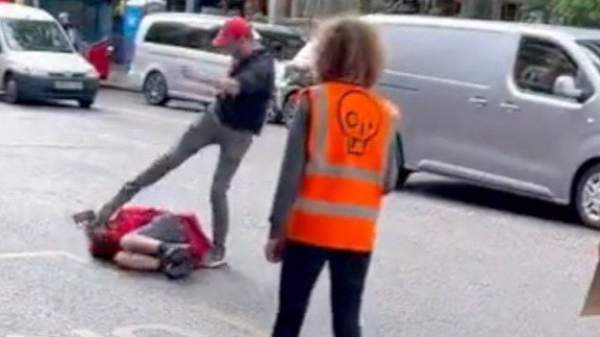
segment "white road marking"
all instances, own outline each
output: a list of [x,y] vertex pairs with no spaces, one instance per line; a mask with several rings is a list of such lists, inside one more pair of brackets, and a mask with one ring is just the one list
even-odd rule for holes
[[71,332],[73,333],[71,334],[75,334],[81,337],[103,337],[103,336],[95,332],[88,330],[75,330]]
[[[211,307],[199,305],[187,306],[193,310],[201,311],[203,314],[223,323],[232,328],[244,333],[248,337],[263,337],[268,335],[268,333],[245,319],[240,317],[223,312]],[[65,258],[83,264],[88,264],[90,261],[65,251],[32,251],[30,252],[0,253],[0,261],[43,258]],[[113,337],[138,337],[135,332],[141,330],[149,330],[169,332],[181,335],[183,337],[205,337],[190,331],[167,325],[159,324],[151,324],[149,325],[136,325],[117,328],[113,333]],[[72,332],[81,337],[103,337],[92,331],[86,330],[76,330]],[[31,336],[18,335],[14,334],[6,337],[29,337]]]
[[243,331],[246,332],[248,337],[262,337],[267,336],[270,334],[248,321],[243,318],[223,312],[211,307],[198,305],[194,305],[189,308],[196,309],[202,311],[206,315],[212,317],[228,325]]
[[136,332],[141,330],[166,332],[179,335],[182,337],[205,337],[205,335],[201,335],[196,332],[186,330],[171,326],[159,324],[151,324],[147,325],[138,325],[122,327],[118,328],[113,331],[113,337],[141,337]]
[[79,263],[86,264],[90,262],[85,259],[68,252],[64,251],[31,251],[29,252],[3,253],[0,253],[0,261],[7,260],[29,259],[58,257],[65,258]]
[[75,330],[71,332],[73,333],[71,334],[75,334],[81,337],[103,337],[103,336],[95,332],[87,330]]

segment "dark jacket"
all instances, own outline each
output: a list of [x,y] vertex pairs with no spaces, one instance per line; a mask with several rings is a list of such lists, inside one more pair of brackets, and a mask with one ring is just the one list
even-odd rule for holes
[[215,111],[221,122],[235,130],[246,131],[250,131],[256,134],[260,133],[265,121],[266,113],[268,106],[273,94],[275,78],[275,69],[274,60],[271,54],[263,48],[258,48],[251,56],[236,63],[232,68],[229,75],[240,82],[240,92],[238,96],[234,97],[218,97],[215,107]]

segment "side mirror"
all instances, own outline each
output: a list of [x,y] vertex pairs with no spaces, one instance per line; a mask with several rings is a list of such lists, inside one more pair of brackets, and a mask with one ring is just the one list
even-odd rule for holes
[[584,91],[577,87],[575,78],[571,76],[567,75],[562,75],[557,78],[553,88],[553,92],[555,95],[580,101],[584,96]]

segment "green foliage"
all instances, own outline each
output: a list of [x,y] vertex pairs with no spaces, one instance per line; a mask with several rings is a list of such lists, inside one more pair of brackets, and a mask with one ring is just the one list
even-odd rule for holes
[[527,4],[527,11],[543,12],[546,21],[556,22],[568,25],[595,27],[600,27],[600,0],[529,0]]

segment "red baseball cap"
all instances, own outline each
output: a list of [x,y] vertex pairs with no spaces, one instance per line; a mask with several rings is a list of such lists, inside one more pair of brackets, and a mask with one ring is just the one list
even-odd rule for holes
[[216,38],[212,42],[213,46],[218,47],[224,47],[241,38],[246,38],[252,36],[252,29],[251,25],[248,21],[241,17],[236,17],[226,21]]

